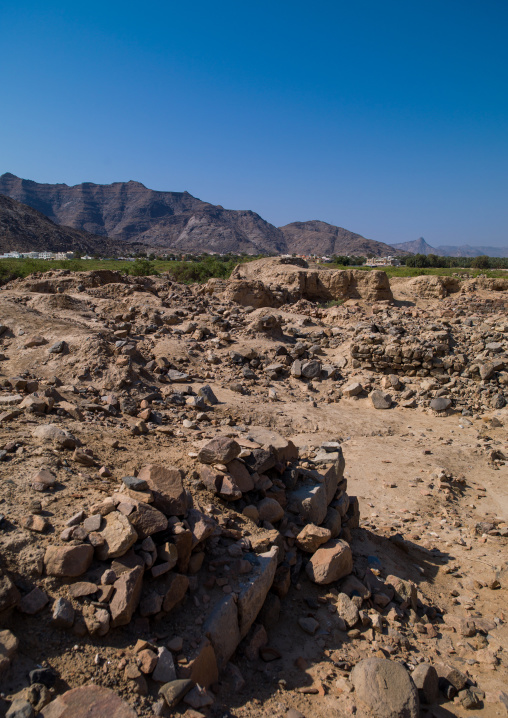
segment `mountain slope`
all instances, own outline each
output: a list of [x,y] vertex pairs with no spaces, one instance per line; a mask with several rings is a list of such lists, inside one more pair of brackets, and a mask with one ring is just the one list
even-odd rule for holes
[[[354,255],[365,256],[369,254],[380,257],[394,254],[393,246],[365,238],[360,235],[339,227],[317,220],[302,222],[293,222],[280,228],[286,240],[291,252],[306,254],[316,254],[324,256],[339,255]],[[408,254],[403,251],[399,254]]]
[[252,254],[286,252],[286,245],[283,233],[254,212],[230,210],[204,202],[185,192],[167,192],[151,190],[138,182],[118,182],[108,185],[85,183],[73,186],[62,184],[41,184],[6,173],[0,177],[0,192],[40,211],[56,223],[129,242],[142,242],[150,246],[187,251],[246,252]]
[[436,250],[430,245],[425,241],[423,237],[421,237],[418,239],[413,241],[394,244],[391,245],[393,249],[407,251],[416,254],[418,253],[427,255],[432,253],[437,254]]
[[57,225],[40,212],[30,207],[8,197],[0,195],[0,252],[19,251],[23,252],[40,251],[74,251],[80,253],[89,253],[110,254],[120,251],[123,245],[119,242],[68,227]]
[[432,254],[439,256],[464,257],[474,257],[482,255],[487,255],[493,257],[508,257],[508,247],[494,247],[486,246],[480,247],[476,246],[464,245],[457,246],[453,245],[441,245],[437,247],[433,247],[426,242],[422,236],[418,240],[390,245],[395,250],[405,250],[416,254],[418,253],[427,255]]

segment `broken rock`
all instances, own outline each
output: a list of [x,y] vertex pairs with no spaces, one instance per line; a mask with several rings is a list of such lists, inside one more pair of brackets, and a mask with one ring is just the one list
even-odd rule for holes
[[307,565],[306,570],[307,574],[312,581],[319,584],[329,584],[351,573],[353,569],[352,551],[348,543],[340,539],[335,539],[328,542],[322,546],[316,551]]

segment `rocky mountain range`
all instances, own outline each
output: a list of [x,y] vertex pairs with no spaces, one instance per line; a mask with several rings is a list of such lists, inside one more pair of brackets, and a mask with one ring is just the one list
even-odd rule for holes
[[427,255],[432,254],[439,256],[464,257],[474,257],[482,255],[487,255],[493,257],[508,257],[508,247],[475,246],[465,245],[456,246],[452,245],[442,245],[437,247],[433,247],[426,242],[423,237],[414,241],[392,244],[392,250],[410,252],[416,254],[418,253]]
[[42,184],[7,173],[0,176],[0,193],[37,210],[55,223],[96,235],[106,236],[122,243],[142,243],[149,249],[189,252],[203,252],[263,254],[310,253],[321,255],[342,254],[383,256],[394,252],[389,245],[364,238],[360,235],[320,221],[296,222],[277,228],[251,210],[230,210],[203,201],[186,192],[155,191],[133,181],[101,185],[88,182],[73,186],[62,184]]
[[116,254],[121,252],[124,246],[121,242],[105,237],[100,237],[87,232],[56,224],[40,212],[9,197],[0,194],[0,252],[21,251],[21,252],[44,251],[58,252],[63,251],[74,251],[78,253],[107,253]]
[[185,192],[165,192],[148,189],[141,183],[132,181],[101,185],[88,182],[73,186],[62,184],[43,184],[19,178],[8,173],[0,176],[0,192],[38,210],[55,222],[99,235],[107,236],[127,243],[140,242],[150,247],[195,252],[205,251],[222,253],[233,252],[276,254],[286,252],[286,243],[282,232],[252,211],[230,210],[200,200]]

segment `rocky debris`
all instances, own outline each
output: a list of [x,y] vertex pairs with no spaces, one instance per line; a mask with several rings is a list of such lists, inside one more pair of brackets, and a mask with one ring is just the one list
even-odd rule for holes
[[358,698],[376,718],[419,718],[419,703],[417,690],[408,672],[399,662],[378,658],[370,658],[361,661],[356,665],[351,674],[351,680]]
[[[188,288],[165,278],[94,277],[57,272],[16,282],[1,292],[10,330],[1,335],[0,418],[0,559],[0,619],[21,646],[8,659],[0,657],[13,687],[8,700],[39,712],[62,686],[15,693],[30,673],[19,665],[29,656],[42,665],[45,659],[72,688],[80,681],[112,687],[144,718],[164,712],[164,694],[194,718],[194,711],[220,711],[229,689],[242,698],[270,685],[272,675],[284,676],[262,710],[284,713],[290,704],[315,713],[314,701],[341,701],[348,713],[363,709],[346,675],[365,657],[387,658],[408,668],[424,703],[439,700],[455,700],[460,707],[475,708],[490,699],[476,684],[503,680],[505,668],[501,643],[505,617],[500,608],[506,581],[499,562],[508,532],[506,522],[492,511],[491,480],[504,471],[508,450],[501,435],[506,419],[506,313],[502,295],[490,303],[460,288],[434,306],[383,301],[367,307],[359,298],[328,308],[304,299],[285,305],[293,288],[249,279]],[[391,447],[397,435],[424,456],[404,483],[391,453],[373,470],[382,441]],[[430,454],[442,454],[451,443],[460,445],[483,479],[464,469],[432,468]],[[225,303],[223,293],[243,292],[248,284],[251,295],[272,303],[261,309]],[[374,495],[350,496],[352,477],[364,473],[368,465]],[[36,307],[39,324],[23,334],[24,312]],[[285,631],[301,654],[293,662],[280,639]],[[48,355],[48,348],[65,336],[70,351]],[[342,447],[363,459],[346,469]],[[35,332],[44,333],[47,344],[24,345]],[[372,411],[376,394],[389,406],[389,411]],[[496,566],[488,580],[478,578],[490,563]],[[387,495],[382,513],[375,503],[380,491]],[[418,514],[409,495],[421,495]],[[346,421],[331,425],[343,408]],[[44,326],[44,313],[56,317]]]

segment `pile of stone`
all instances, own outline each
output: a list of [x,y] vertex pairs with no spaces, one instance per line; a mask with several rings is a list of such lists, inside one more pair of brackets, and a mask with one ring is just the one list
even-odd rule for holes
[[[145,695],[148,678],[162,685],[161,692],[171,706],[184,695],[192,707],[203,707],[213,699],[206,693],[250,630],[265,604],[284,597],[303,569],[316,584],[330,584],[353,572],[353,556],[347,540],[359,522],[358,500],[348,496],[341,445],[334,441],[323,445],[312,461],[300,462],[296,445],[273,432],[257,427],[245,439],[220,436],[205,443],[198,452],[200,480],[220,503],[203,505],[204,490],[192,494],[184,488],[183,474],[178,468],[148,464],[135,476],[123,476],[121,488],[100,502],[70,517],[56,542],[46,546],[42,571],[54,580],[43,589],[37,586],[22,597],[10,578],[4,575],[0,599],[0,612],[16,610],[29,615],[41,614],[51,606],[51,624],[54,628],[73,631],[78,635],[104,636],[113,629],[135,622],[137,626],[149,630],[149,619],[158,622],[194,595],[194,605],[201,607],[198,621],[190,609],[184,640],[178,637],[164,645],[139,640],[124,674]],[[7,663],[16,649],[15,637],[6,636]],[[179,617],[180,624],[186,624],[187,603]],[[187,650],[185,663],[178,662],[182,649]],[[238,509],[228,521],[229,508]]]

